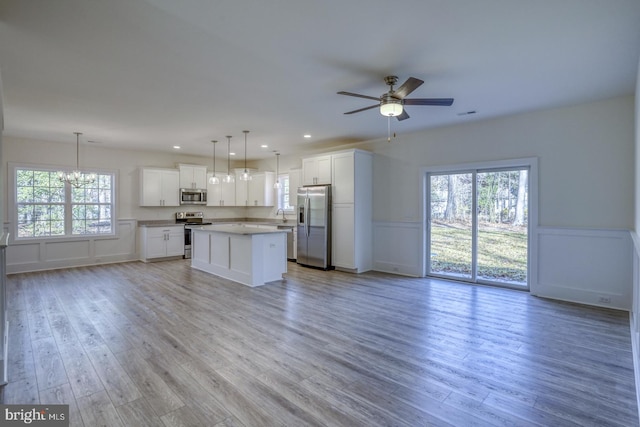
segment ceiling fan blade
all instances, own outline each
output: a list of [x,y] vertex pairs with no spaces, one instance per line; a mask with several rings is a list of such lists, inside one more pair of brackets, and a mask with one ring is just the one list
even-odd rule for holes
[[400,121],[410,118],[410,117],[406,111],[406,110],[403,109],[403,111],[400,115],[396,116],[397,120]]
[[402,99],[408,95],[424,83],[425,82],[421,80],[413,77],[409,77],[400,87],[394,91],[394,96],[398,97]]
[[379,104],[375,104],[375,105],[370,106],[355,110],[343,113],[346,114],[350,114],[357,113],[359,112],[368,110],[374,108],[379,107]]
[[339,91],[341,92],[337,92],[337,94],[351,96],[357,97],[374,100],[378,101],[381,99],[378,97],[376,97],[358,94],[344,91]]
[[452,106],[454,99],[452,98],[416,98],[414,99],[404,99],[403,102],[404,105],[413,105],[434,106]]

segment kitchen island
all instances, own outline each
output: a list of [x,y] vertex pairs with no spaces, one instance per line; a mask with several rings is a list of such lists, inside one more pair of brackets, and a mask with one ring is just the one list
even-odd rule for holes
[[287,270],[287,241],[286,236],[287,230],[281,230],[255,227],[239,224],[230,224],[226,225],[210,225],[192,228],[192,250],[191,267],[200,270],[253,287],[277,280],[282,280],[284,274]]

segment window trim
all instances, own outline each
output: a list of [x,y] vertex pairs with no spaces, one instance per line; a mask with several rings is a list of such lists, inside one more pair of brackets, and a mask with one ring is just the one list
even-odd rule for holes
[[[69,234],[54,236],[18,237],[17,204],[17,169],[28,169],[55,172],[70,170],[70,166],[65,166],[61,167],[48,164],[22,163],[9,162],[8,166],[9,180],[8,203],[11,207],[7,209],[10,233],[10,243],[51,241],[63,242],[97,240],[106,240],[113,239],[118,237],[118,217],[117,219],[119,178],[117,169],[91,168],[83,168],[82,172],[113,175],[113,182],[111,202],[112,218],[111,217],[112,226],[111,233],[97,234],[79,234],[75,235]],[[67,226],[67,222],[71,220],[73,202],[65,200],[65,205],[68,209],[68,214],[65,214],[65,227]]]
[[528,254],[527,289],[531,291],[531,285],[537,283],[538,279],[537,272],[538,268],[537,243],[538,216],[539,204],[538,193],[539,189],[538,182],[538,157],[520,158],[439,166],[420,167],[419,193],[421,197],[420,210],[421,221],[420,226],[420,244],[419,253],[421,265],[421,277],[427,277],[427,222],[428,204],[427,179],[428,174],[451,173],[462,172],[476,169],[489,170],[524,167],[529,167],[529,207],[528,214],[529,220],[528,227]]
[[[285,214],[290,214],[295,213],[295,202],[292,206],[290,203],[290,209],[284,209],[280,207],[281,198],[280,195],[280,191],[284,192],[284,188],[276,190],[276,208],[283,210]],[[291,193],[291,174],[288,172],[281,172],[275,179],[280,179],[286,177],[289,182],[289,202],[292,203],[292,198],[296,195]]]

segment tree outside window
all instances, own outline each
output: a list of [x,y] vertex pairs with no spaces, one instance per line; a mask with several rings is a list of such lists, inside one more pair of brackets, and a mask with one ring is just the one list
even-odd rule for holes
[[96,173],[98,179],[93,183],[77,188],[59,181],[56,170],[21,167],[15,169],[16,197],[16,238],[41,238],[86,235],[108,235],[114,233],[114,173]]

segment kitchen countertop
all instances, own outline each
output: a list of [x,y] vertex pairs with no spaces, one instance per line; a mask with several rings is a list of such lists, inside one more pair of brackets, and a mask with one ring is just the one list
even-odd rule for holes
[[169,221],[160,220],[156,221],[138,221],[138,226],[141,227],[160,227],[177,226],[181,226],[185,225],[181,223],[177,223],[174,221]]
[[225,224],[197,226],[192,226],[193,231],[217,232],[233,234],[250,235],[265,234],[289,232],[286,230],[276,229],[272,229],[253,227],[249,225],[241,224],[235,224]]
[[[228,219],[204,219],[204,222],[211,222],[215,225],[221,225],[240,224],[247,225],[251,224],[260,225],[272,225],[282,227],[295,228],[297,222],[290,220],[284,223],[282,220],[253,218],[249,219],[245,218],[236,219],[230,218]],[[184,223],[177,223],[173,220],[142,220],[137,222],[139,227],[156,227],[179,226],[184,225]]]

